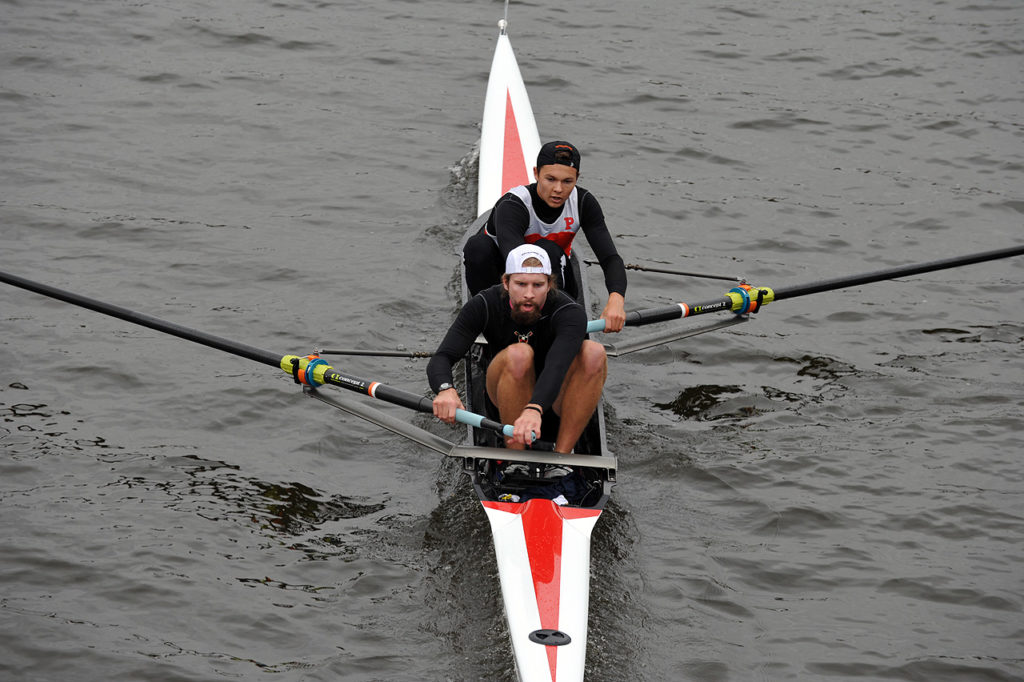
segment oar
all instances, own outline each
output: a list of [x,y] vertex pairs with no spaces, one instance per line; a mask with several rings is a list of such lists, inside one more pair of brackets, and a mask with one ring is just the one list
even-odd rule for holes
[[[281,369],[295,378],[296,382],[314,387],[326,384],[343,388],[421,412],[433,414],[433,407],[430,399],[373,381],[342,373],[332,367],[325,361],[315,356],[303,357],[292,355],[281,356],[272,352],[193,329],[152,316],[0,271],[0,281],[52,298],[60,300],[110,316]],[[456,410],[456,421],[478,428],[493,430],[509,437],[513,436],[513,427],[464,410]]]
[[[1024,254],[1024,244],[1006,248],[882,270],[774,289],[743,284],[731,290],[722,298],[695,304],[679,303],[674,305],[628,312],[624,323],[628,326],[640,326],[674,319],[727,310],[741,315],[751,312],[756,312],[759,307],[774,301],[930,272],[1016,256]],[[603,332],[605,324],[603,318],[588,322],[587,332]]]

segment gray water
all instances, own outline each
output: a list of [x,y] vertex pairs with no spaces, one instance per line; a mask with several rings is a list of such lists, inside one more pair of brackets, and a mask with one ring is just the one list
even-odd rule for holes
[[[619,485],[594,537],[589,680],[1024,680],[1024,435],[1024,331],[1019,302],[1024,260],[1017,258],[773,303],[746,325],[613,360],[606,392],[610,446],[620,458]],[[478,120],[502,2],[136,2],[9,0],[0,3],[0,268],[279,353],[308,353],[314,346],[432,349],[456,310],[456,244],[473,213]],[[0,678],[14,680],[511,680],[514,676],[486,520],[454,463],[302,396],[288,376],[267,367],[2,285],[0,302]],[[688,2],[592,0],[585,3],[512,3],[510,32],[544,138],[569,138],[584,150],[581,185],[599,195],[626,262],[744,276],[756,284],[778,287],[1021,243],[1024,206],[1024,6],[1017,2]],[[729,283],[635,272],[629,281],[628,308],[719,298]],[[420,360],[331,358],[343,371],[426,393]],[[380,408],[454,439],[460,432],[386,404]]]

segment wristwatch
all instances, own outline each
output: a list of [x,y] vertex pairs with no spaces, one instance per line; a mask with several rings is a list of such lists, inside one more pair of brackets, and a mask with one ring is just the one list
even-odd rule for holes
[[449,389],[454,388],[452,384],[445,382],[447,383],[442,383],[439,387],[437,392],[439,393],[445,390]]

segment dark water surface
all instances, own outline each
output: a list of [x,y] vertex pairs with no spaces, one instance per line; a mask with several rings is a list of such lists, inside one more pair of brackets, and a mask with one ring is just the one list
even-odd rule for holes
[[[596,531],[588,667],[591,680],[1013,680],[1024,670],[1024,366],[1020,295],[1024,261],[1018,258],[776,303],[745,325],[613,361],[606,395],[611,447],[620,458],[620,484]],[[456,244],[475,207],[473,155],[501,2],[0,1],[0,268],[283,354],[323,345],[431,349],[455,310]],[[302,396],[288,377],[272,369],[5,286],[0,289],[0,678],[15,680],[510,680],[513,674],[487,523],[454,464]],[[1024,240],[1024,5],[1018,2],[698,3],[596,0],[585,3],[513,3],[511,33],[544,138],[570,138],[584,150],[582,185],[599,195],[626,261],[744,275],[759,285],[780,286],[1011,245]],[[639,273],[630,276],[629,308],[716,298],[729,284]],[[347,358],[336,366],[417,392],[426,391],[422,361]],[[459,432],[383,406],[443,435]]]

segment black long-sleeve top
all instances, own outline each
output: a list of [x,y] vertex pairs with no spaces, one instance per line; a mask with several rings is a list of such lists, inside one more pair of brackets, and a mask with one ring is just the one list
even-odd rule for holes
[[452,366],[464,357],[479,334],[483,334],[488,343],[488,351],[492,357],[506,347],[523,339],[533,347],[537,381],[530,401],[548,410],[557,397],[569,367],[579,350],[586,335],[587,317],[582,307],[561,291],[550,291],[538,321],[532,325],[519,325],[512,320],[509,301],[503,290],[503,285],[499,284],[480,292],[466,303],[428,364],[426,371],[430,387],[436,393],[442,384],[453,382]]
[[[615,246],[598,200],[587,190],[577,186],[581,231],[585,234],[587,241],[602,267],[608,292],[625,295],[627,281],[625,265]],[[487,223],[487,233],[496,237],[503,262],[510,251],[525,242],[524,236],[530,221],[529,212],[520,198],[508,192],[495,204]],[[538,196],[536,182],[526,186],[530,193],[534,210],[540,219],[549,224],[557,220],[562,211],[562,207],[551,207]],[[553,264],[563,255],[561,247],[547,239],[540,239],[535,243],[546,250]]]

